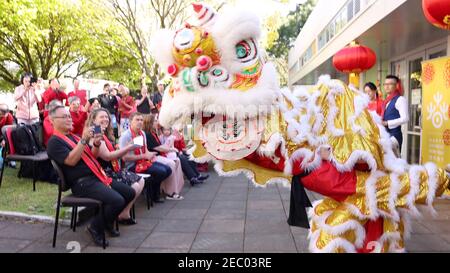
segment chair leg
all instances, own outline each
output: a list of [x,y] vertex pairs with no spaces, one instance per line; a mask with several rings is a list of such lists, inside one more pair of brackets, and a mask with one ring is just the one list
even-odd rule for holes
[[136,218],[135,210],[135,206],[134,203],[131,209],[131,218],[135,220]]
[[53,240],[52,244],[53,248],[55,248],[56,242],[57,232],[59,221],[60,206],[61,196],[61,192],[60,190],[58,194],[57,205],[55,219],[54,229]]
[[5,166],[5,162],[6,160],[7,159],[3,158],[2,167],[0,175],[0,187],[1,187],[3,176]]
[[36,191],[36,163],[37,162],[33,161],[33,191]]
[[[105,231],[104,229],[102,233],[103,243],[103,249],[106,249],[106,236]],[[101,213],[104,224],[105,226],[106,224],[104,212],[103,205],[101,205],[100,209],[100,213]]]
[[115,221],[116,227],[116,231],[119,231],[119,222],[118,217]]
[[75,207],[72,207],[71,216],[70,230],[71,229],[73,229],[75,216],[74,215],[75,211]]
[[146,195],[147,209],[150,210],[151,203],[151,199],[150,197],[151,193],[150,184],[149,182],[146,189]]
[[77,220],[78,208],[76,205],[75,209],[74,218],[73,228],[73,232],[76,232]]

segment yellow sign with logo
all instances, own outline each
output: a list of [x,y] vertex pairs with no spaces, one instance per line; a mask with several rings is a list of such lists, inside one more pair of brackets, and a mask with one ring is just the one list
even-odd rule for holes
[[422,150],[421,162],[425,163],[430,161],[435,163],[440,167],[444,167],[450,163],[450,57],[445,57],[422,62],[422,93],[423,97],[422,104],[422,137],[421,152]]

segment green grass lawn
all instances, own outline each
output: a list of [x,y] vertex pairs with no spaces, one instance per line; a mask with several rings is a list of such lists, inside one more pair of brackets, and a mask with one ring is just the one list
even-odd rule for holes
[[[52,184],[45,182],[38,181],[36,184],[36,191],[33,193],[32,179],[26,178],[18,178],[17,174],[19,170],[19,162],[16,169],[6,167],[5,170],[2,183],[0,189],[0,211],[7,211],[20,212],[32,215],[42,215],[54,217],[55,213],[58,188],[56,184]],[[61,215],[63,217],[66,211],[62,208]]]

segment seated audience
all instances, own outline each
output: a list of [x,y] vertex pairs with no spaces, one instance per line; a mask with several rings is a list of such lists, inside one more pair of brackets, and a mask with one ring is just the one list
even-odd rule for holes
[[[168,146],[162,145],[157,135],[155,127],[158,125],[157,120],[155,123],[155,115],[144,115],[144,125],[143,129],[145,133],[148,150],[157,153],[156,161],[161,163],[170,167],[172,171],[172,175],[169,177],[162,183],[161,187],[166,196],[167,199],[176,200],[180,200],[184,198],[180,194],[182,189],[184,185],[184,180],[180,161],[177,157],[175,148],[169,148]],[[172,153],[176,156],[172,157],[167,156]]]
[[158,203],[163,202],[163,199],[160,197],[161,183],[172,174],[171,168],[156,161],[156,153],[148,151],[145,135],[142,130],[143,124],[143,117],[141,113],[136,112],[130,115],[130,128],[121,135],[119,142],[120,149],[123,149],[137,137],[141,137],[141,142],[142,146],[138,147],[124,155],[122,158],[125,162],[126,169],[136,173],[143,173],[151,175],[151,181],[150,185],[152,194],[151,198]]
[[100,126],[103,134],[103,139],[100,144],[95,144],[91,139],[92,145],[99,145],[97,157],[100,164],[108,176],[132,187],[135,192],[135,197],[118,216],[119,223],[127,225],[137,224],[135,220],[131,218],[130,211],[134,203],[143,190],[145,184],[144,179],[134,173],[132,173],[121,168],[119,161],[119,159],[129,151],[134,151],[135,146],[131,143],[122,149],[116,150],[114,146],[115,141],[110,120],[110,114],[104,107],[91,112],[86,123],[86,127]]
[[[76,196],[95,199],[103,202],[103,215],[100,213],[94,217],[87,229],[96,245],[102,246],[105,229],[112,236],[116,237],[121,234],[113,228],[113,222],[123,210],[135,197],[135,192],[130,186],[108,177],[94,155],[98,153],[98,146],[103,138],[103,134],[94,134],[92,127],[85,127],[81,138],[71,133],[72,127],[72,122],[70,112],[62,106],[57,106],[49,112],[50,120],[53,126],[54,132],[48,143],[47,151],[50,158],[56,161],[61,168],[67,181],[71,187],[72,193]],[[94,145],[91,149],[88,144],[92,138]]]

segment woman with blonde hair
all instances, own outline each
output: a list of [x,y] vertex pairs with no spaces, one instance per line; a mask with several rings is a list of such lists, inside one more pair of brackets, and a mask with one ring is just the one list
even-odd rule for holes
[[135,150],[135,145],[131,143],[122,149],[116,150],[112,125],[111,126],[110,114],[108,110],[103,108],[99,108],[94,110],[90,113],[85,125],[87,127],[100,127],[101,133],[103,133],[103,140],[99,143],[93,143],[92,139],[90,145],[97,147],[97,154],[93,154],[98,158],[98,161],[109,177],[111,177],[132,187],[136,193],[134,198],[124,209],[118,216],[119,223],[126,225],[132,225],[137,224],[135,220],[131,218],[130,213],[132,206],[142,191],[145,184],[144,179],[134,173],[129,172],[121,168],[118,159],[130,151]]
[[166,165],[172,169],[172,173],[167,179],[162,182],[161,187],[162,191],[168,196],[166,198],[170,200],[180,200],[184,198],[179,194],[184,185],[184,179],[181,164],[179,158],[167,158],[166,154],[170,152],[176,152],[176,149],[167,147],[161,144],[158,137],[156,130],[158,124],[154,114],[144,115],[144,123],[143,130],[146,135],[147,146],[149,151],[156,152],[158,153],[156,161]]

